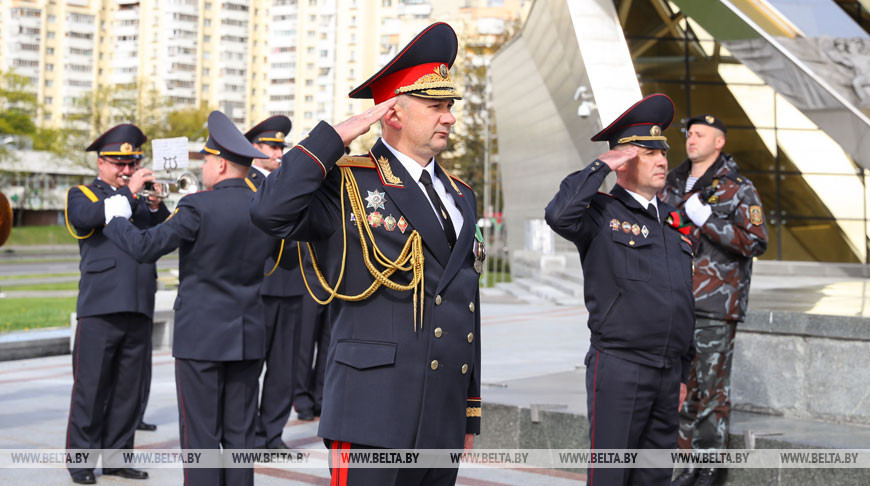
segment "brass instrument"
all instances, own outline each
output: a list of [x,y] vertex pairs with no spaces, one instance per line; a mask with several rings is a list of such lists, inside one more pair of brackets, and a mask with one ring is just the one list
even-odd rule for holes
[[199,191],[199,184],[195,175],[191,172],[185,171],[174,180],[170,179],[156,179],[151,182],[147,182],[143,188],[137,195],[145,198],[154,196],[160,199],[165,199],[171,194],[175,193],[183,195],[194,193]]
[[8,200],[4,194],[0,191],[0,247],[4,244],[10,235],[13,221],[13,213],[12,208]]

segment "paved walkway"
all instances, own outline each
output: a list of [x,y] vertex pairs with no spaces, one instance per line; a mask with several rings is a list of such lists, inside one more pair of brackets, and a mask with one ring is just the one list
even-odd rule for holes
[[[582,361],[588,341],[585,309],[578,307],[536,306],[498,303],[494,299],[484,299],[482,328],[484,401],[492,390],[502,390],[502,382],[573,370]],[[41,448],[60,448],[64,443],[72,381],[70,355],[0,363],[0,449]],[[157,432],[137,432],[136,448],[178,448],[178,426],[174,378],[174,360],[167,351],[155,352],[151,398],[145,419],[158,425]],[[548,470],[525,471],[492,469],[461,469],[458,484],[474,486],[534,485],[543,484],[556,486],[584,484],[584,475]],[[277,469],[263,466],[256,469],[256,485],[328,485],[328,469]],[[0,469],[0,485],[16,485],[36,484],[48,486],[72,484],[64,469]],[[317,436],[317,423],[298,421],[294,414],[285,428],[283,438],[290,447],[324,449],[322,443]],[[98,477],[99,485],[182,485],[181,471],[176,469],[152,469],[150,482]]]

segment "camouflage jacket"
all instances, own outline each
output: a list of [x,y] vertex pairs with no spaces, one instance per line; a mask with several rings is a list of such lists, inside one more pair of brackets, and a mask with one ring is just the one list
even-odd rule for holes
[[666,186],[659,197],[664,201],[683,210],[686,199],[699,192],[702,200],[711,206],[712,214],[702,228],[691,224],[689,237],[692,241],[695,258],[694,289],[696,316],[714,319],[743,321],[747,307],[752,267],[752,258],[762,254],[767,248],[768,238],[759,194],[750,180],[738,174],[738,166],[730,155],[722,153],[717,160],[695,184],[690,193],[685,191],[687,178],[692,164],[687,160],[668,174]]

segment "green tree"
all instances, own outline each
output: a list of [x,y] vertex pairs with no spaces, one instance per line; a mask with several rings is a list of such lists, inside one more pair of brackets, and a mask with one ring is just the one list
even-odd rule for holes
[[32,135],[36,130],[36,126],[33,120],[36,118],[38,107],[37,95],[29,87],[31,83],[29,78],[10,72],[0,71],[0,133],[18,135]]
[[[443,167],[455,174],[475,189],[477,194],[478,214],[483,217],[484,160],[487,146],[486,137],[490,138],[489,148],[491,160],[495,160],[497,153],[497,141],[494,111],[488,102],[488,85],[487,81],[489,61],[494,53],[518,31],[520,25],[519,21],[506,21],[504,32],[482,41],[461,43],[453,75],[460,89],[463,99],[457,103],[454,112],[459,122],[451,135],[450,144],[439,160]],[[490,179],[495,180],[494,169]]]
[[208,132],[206,124],[210,110],[207,105],[203,104],[199,108],[193,107],[176,110],[169,113],[167,117],[168,136],[173,137],[186,137],[190,140],[204,140],[208,137]]

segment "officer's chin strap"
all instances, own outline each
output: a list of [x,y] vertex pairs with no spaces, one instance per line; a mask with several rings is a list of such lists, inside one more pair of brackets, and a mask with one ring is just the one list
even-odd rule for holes
[[[324,301],[315,296],[309,284],[303,268],[301,244],[298,248],[300,268],[305,285],[312,298],[321,305],[326,305],[336,298],[347,301],[361,301],[369,297],[382,285],[390,289],[398,291],[414,290],[414,331],[417,331],[417,318],[419,306],[420,329],[422,330],[424,289],[424,256],[422,246],[422,238],[416,230],[411,233],[398,257],[394,260],[390,260],[381,252],[376,243],[370,227],[366,222],[363,204],[356,181],[349,167],[340,167],[342,179],[341,184],[348,197],[358,230],[365,265],[375,281],[362,293],[351,296],[337,293],[343,278],[346,264],[347,250],[347,228],[345,222],[346,212],[344,196],[341,197],[341,221],[344,242],[340,273],[334,288],[329,285],[322,272],[310,243],[306,243],[315,273],[322,287],[330,294]],[[413,272],[413,277],[408,284],[399,284],[389,279],[396,271]],[[366,238],[366,234],[371,242],[375,259],[385,270],[380,272],[371,261]]]

